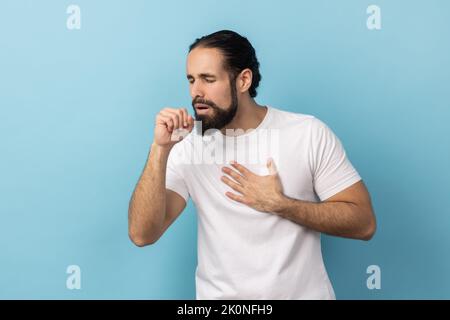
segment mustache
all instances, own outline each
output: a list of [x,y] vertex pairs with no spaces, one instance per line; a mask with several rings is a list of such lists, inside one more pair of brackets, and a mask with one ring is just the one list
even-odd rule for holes
[[192,108],[193,106],[195,109],[195,104],[199,104],[198,103],[207,105],[213,108],[217,107],[216,106],[215,103],[209,100],[204,99],[200,98],[195,98],[192,102]]

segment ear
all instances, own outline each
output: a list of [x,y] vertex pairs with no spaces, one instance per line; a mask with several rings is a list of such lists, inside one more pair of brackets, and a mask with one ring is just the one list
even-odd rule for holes
[[243,93],[247,91],[248,91],[251,86],[252,82],[252,72],[249,68],[245,68],[247,69],[242,70],[238,76],[237,79],[237,88],[239,92]]

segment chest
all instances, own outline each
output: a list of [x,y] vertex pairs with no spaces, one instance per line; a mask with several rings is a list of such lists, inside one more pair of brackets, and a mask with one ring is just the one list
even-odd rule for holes
[[312,201],[314,200],[313,181],[310,166],[307,141],[301,137],[292,136],[292,132],[282,132],[275,133],[262,133],[239,139],[231,139],[212,141],[195,150],[195,157],[200,160],[190,165],[188,170],[185,170],[186,180],[190,193],[194,202],[200,201],[206,197],[222,197],[225,192],[231,189],[220,180],[223,173],[221,169],[225,166],[231,167],[229,163],[233,159],[257,175],[268,175],[267,160],[271,157],[275,162],[284,192],[287,196]]

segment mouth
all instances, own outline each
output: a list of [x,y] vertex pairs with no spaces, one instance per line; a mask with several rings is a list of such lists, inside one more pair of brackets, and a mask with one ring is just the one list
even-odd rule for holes
[[211,107],[205,104],[195,104],[195,107],[197,114],[203,113],[207,113],[209,110],[210,108]]
[[209,109],[210,107],[209,105],[203,104],[195,104],[195,108],[198,110],[202,110]]

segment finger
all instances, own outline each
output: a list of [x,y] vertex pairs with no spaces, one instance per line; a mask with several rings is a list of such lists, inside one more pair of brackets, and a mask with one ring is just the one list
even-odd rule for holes
[[163,115],[160,115],[159,117],[163,123],[164,124],[166,125],[167,129],[171,132],[173,131],[174,127],[173,119],[171,117]]
[[160,113],[158,113],[158,115],[156,117],[155,122],[158,124],[166,124],[166,117]]
[[173,110],[167,109],[164,111],[164,115],[171,117],[174,123],[174,129],[180,128],[179,127],[181,122],[180,117],[178,112]]
[[190,115],[188,115],[187,120],[188,125],[186,129],[190,132],[191,132],[194,127],[194,120],[192,116]]
[[175,112],[176,116],[177,115],[179,123],[177,124],[179,124],[179,128],[183,128],[185,127],[184,124],[185,120],[184,122],[184,111],[183,113],[182,109],[177,109]]
[[189,129],[185,128],[177,128],[179,129],[175,129],[173,134],[172,135],[173,138],[175,136],[176,141],[182,140],[183,139],[190,133]]
[[267,166],[269,171],[269,174],[272,175],[277,174],[277,168],[273,159],[274,158],[269,158],[267,162]]
[[226,167],[223,167],[222,170],[225,173],[229,175],[236,181],[241,184],[243,184],[245,182],[245,178],[234,170],[230,168]]
[[236,162],[237,161],[232,160],[231,163],[232,166],[241,173],[244,177],[248,177],[252,175],[253,173],[245,167]]
[[181,128],[182,129],[178,128],[180,129],[175,129],[172,134],[171,139],[173,141],[180,141],[184,139],[189,133],[187,129]]
[[221,178],[222,182],[223,182],[233,189],[234,190],[242,194],[244,193],[243,186],[233,181],[229,178],[225,176],[222,176]]
[[244,197],[242,196],[237,195],[230,192],[226,192],[225,195],[231,199],[238,202],[245,204],[246,204],[246,201]]
[[187,128],[188,126],[188,113],[186,109],[184,108],[182,108],[181,111],[182,111],[183,119],[183,127]]
[[172,113],[171,118],[173,119],[174,123],[174,129],[175,129],[179,128],[180,122],[179,115],[176,113]]
[[188,123],[189,127],[194,127],[194,120],[192,116],[190,114],[188,117]]
[[184,119],[184,113],[182,109],[180,109],[182,108],[178,109],[174,112],[177,114],[179,121],[179,126],[180,128],[184,128],[185,127],[184,124],[185,120]]

